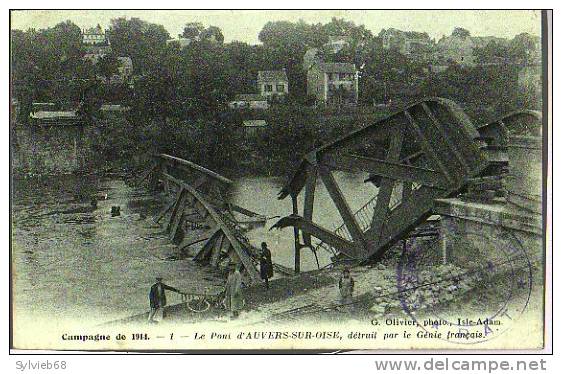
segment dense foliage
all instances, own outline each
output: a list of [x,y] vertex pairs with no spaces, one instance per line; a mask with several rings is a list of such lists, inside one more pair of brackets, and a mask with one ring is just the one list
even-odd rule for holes
[[[135,154],[156,151],[168,151],[218,169],[234,168],[238,159],[260,160],[249,164],[250,169],[282,173],[317,142],[331,139],[387,113],[388,108],[372,107],[391,99],[395,106],[426,96],[449,97],[462,105],[473,118],[491,118],[519,107],[540,109],[540,99],[535,92],[522,92],[518,82],[520,71],[539,52],[533,50],[530,36],[521,33],[506,46],[490,45],[473,51],[481,65],[466,67],[453,64],[440,73],[430,72],[429,61],[409,58],[394,50],[384,50],[380,39],[362,26],[337,18],[326,24],[280,21],[266,23],[259,34],[260,45],[251,45],[237,41],[224,43],[224,36],[220,28],[194,23],[186,24],[181,37],[193,40],[187,46],[167,42],[171,37],[164,27],[135,18],[118,18],[111,21],[108,32],[112,52],[94,65],[85,58],[79,27],[68,21],[44,30],[11,31],[11,45],[13,96],[17,98],[25,120],[33,102],[55,102],[61,108],[77,108],[103,131],[97,131],[96,148],[107,161],[131,160]],[[311,48],[318,48],[319,55],[327,61],[352,62],[360,69],[359,94],[360,106],[355,108],[332,108],[310,107],[306,92],[306,73],[303,67],[303,55]],[[232,113],[226,106],[236,93],[255,93],[258,70],[277,70],[285,68],[288,74],[290,94],[287,103],[274,106],[266,112]],[[241,147],[244,137],[240,124],[247,118],[264,119],[271,125],[248,147]],[[131,56],[134,69],[134,80],[120,85],[105,83],[116,72],[118,56]],[[119,120],[101,117],[98,110],[103,102],[120,103],[131,108],[127,115]],[[326,43],[342,35],[346,36],[348,44],[337,53],[331,53]],[[469,31],[458,28],[453,33],[458,36],[469,37]],[[491,64],[501,58],[502,64]]]

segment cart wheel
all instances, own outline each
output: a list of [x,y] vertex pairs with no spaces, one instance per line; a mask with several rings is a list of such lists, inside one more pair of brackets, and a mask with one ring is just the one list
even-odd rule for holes
[[210,309],[210,304],[206,299],[205,297],[199,297],[194,299],[187,302],[186,304],[188,309],[196,313],[201,313],[206,311]]

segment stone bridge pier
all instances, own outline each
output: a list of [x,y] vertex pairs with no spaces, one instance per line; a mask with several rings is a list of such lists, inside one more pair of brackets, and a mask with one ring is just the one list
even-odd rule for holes
[[[440,239],[442,260],[462,266],[474,261],[475,256],[491,257],[501,255],[493,252],[504,251],[523,250],[531,261],[542,263],[544,255],[543,250],[544,229],[543,220],[543,190],[542,137],[541,133],[542,119],[539,113],[524,111],[507,116],[494,123],[483,126],[479,130],[484,137],[488,137],[488,146],[507,167],[505,171],[493,186],[488,182],[479,181],[479,186],[455,198],[436,199],[433,213],[441,215]],[[494,138],[495,142],[490,141],[490,137]]]

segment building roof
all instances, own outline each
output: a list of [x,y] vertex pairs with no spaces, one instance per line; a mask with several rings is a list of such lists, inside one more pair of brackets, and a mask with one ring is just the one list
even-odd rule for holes
[[440,39],[437,44],[437,47],[441,49],[457,48],[464,47],[485,47],[489,43],[493,41],[501,45],[505,45],[508,43],[508,39],[491,36],[479,37],[474,37],[470,36],[465,38],[461,38],[456,36],[445,36]]
[[74,111],[36,111],[29,116],[34,119],[45,119],[66,118],[77,118],[76,112]]
[[78,115],[76,111],[37,111],[30,114],[30,118],[33,124],[40,125],[50,126],[51,125],[78,125],[82,124],[82,118]]
[[405,31],[393,28],[388,28],[390,29],[383,29],[379,34],[379,36],[387,35],[392,36],[402,36],[411,39],[426,40],[430,40],[429,36],[427,32],[409,31]]
[[285,70],[274,70],[272,71],[259,71],[258,74],[258,81],[288,81],[288,79]]
[[318,63],[317,65],[320,70],[327,73],[355,73],[358,71],[357,70],[354,64],[350,63]]
[[256,120],[244,120],[242,123],[244,127],[264,127],[268,126],[267,122],[264,120],[254,119]]
[[110,112],[117,112],[128,111],[130,108],[126,106],[122,106],[119,104],[102,104],[100,108],[101,111]]
[[56,108],[56,107],[55,103],[49,102],[33,102],[32,105],[32,111],[34,112],[48,110],[52,110]]
[[94,34],[101,35],[105,34],[105,32],[99,23],[96,27],[89,28],[82,31],[82,34]]
[[267,99],[259,94],[239,94],[235,95],[234,101],[266,101]]
[[189,38],[178,37],[177,39],[170,39],[166,41],[166,44],[170,44],[174,43],[179,45],[181,49],[182,48],[188,46],[192,43],[193,40]]

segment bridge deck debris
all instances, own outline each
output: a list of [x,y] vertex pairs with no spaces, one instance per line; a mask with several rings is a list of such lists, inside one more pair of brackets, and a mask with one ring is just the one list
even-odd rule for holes
[[[154,219],[156,223],[163,221],[170,240],[178,244],[178,249],[183,250],[197,243],[205,243],[192,259],[216,268],[226,269],[232,266],[240,266],[246,284],[261,282],[258,266],[259,262],[259,249],[253,247],[245,235],[246,227],[249,223],[263,222],[264,217],[256,213],[228,202],[228,193],[233,182],[217,173],[186,160],[165,154],[159,154],[154,157],[155,161],[150,170],[150,176],[143,176],[153,186],[162,185],[166,193],[174,197]],[[207,229],[205,237],[195,240],[184,237],[191,224]],[[244,215],[247,219],[239,220],[233,212]],[[276,268],[284,273],[290,273],[289,269],[280,269],[276,264]]]

